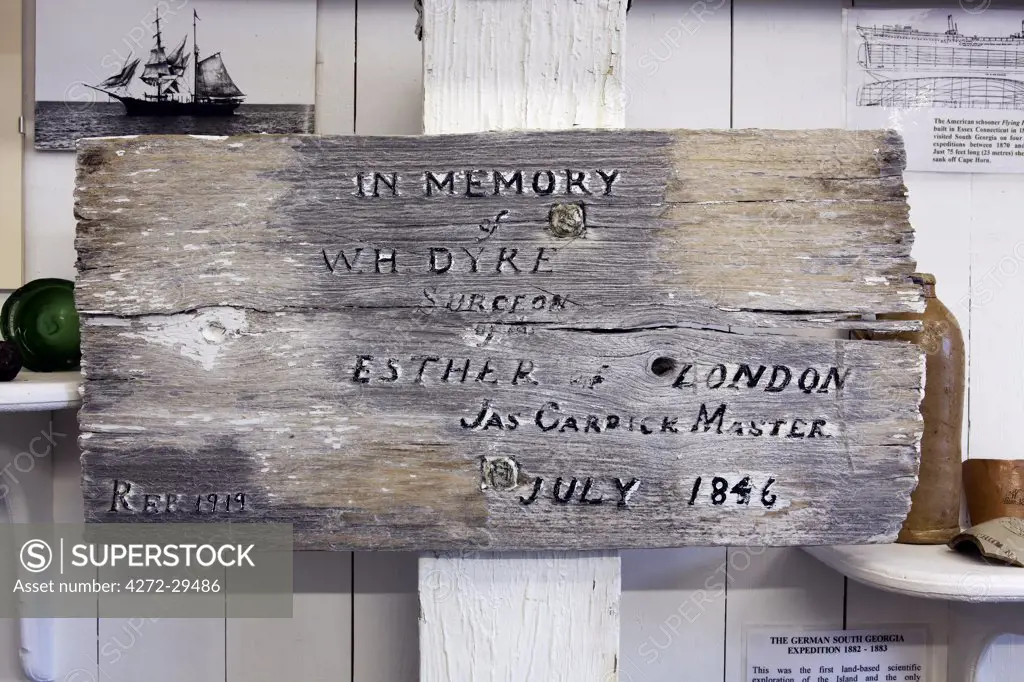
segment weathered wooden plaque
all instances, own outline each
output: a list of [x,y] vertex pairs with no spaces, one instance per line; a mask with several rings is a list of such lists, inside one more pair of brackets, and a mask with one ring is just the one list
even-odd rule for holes
[[148,137],[86,140],[79,145],[77,302],[83,321],[85,387],[81,421],[86,515],[95,522],[228,520],[293,522],[300,546],[312,548],[447,549],[625,548],[714,544],[809,544],[893,540],[916,486],[923,362],[915,346],[834,338],[828,331],[914,323],[871,321],[873,313],[922,310],[921,292],[914,284],[901,140],[893,133],[828,131],[573,132],[420,137]]

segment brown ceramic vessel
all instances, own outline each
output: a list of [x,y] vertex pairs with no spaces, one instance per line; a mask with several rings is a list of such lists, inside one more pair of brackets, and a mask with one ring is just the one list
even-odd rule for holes
[[927,306],[923,314],[896,314],[878,315],[879,319],[918,319],[923,321],[923,331],[891,334],[873,333],[869,337],[876,340],[900,340],[918,344],[926,355],[926,380],[924,396],[921,405],[924,427],[921,449],[921,462],[918,485],[911,498],[911,508],[896,541],[908,544],[944,544],[959,532],[962,481],[961,470],[961,436],[965,382],[965,354],[962,334],[954,316],[935,295],[935,279],[933,275],[920,273],[912,276],[913,281],[923,286]]
[[963,475],[968,509],[972,526],[997,518],[1004,517],[1024,518],[1024,460],[972,459],[963,462]]

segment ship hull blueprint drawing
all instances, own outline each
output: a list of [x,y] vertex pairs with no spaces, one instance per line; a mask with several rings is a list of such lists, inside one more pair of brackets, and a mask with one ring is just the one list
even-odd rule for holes
[[895,127],[907,136],[908,169],[955,172],[1024,172],[1024,10],[971,12],[964,10],[847,10],[846,14],[847,60],[847,123],[850,128]]

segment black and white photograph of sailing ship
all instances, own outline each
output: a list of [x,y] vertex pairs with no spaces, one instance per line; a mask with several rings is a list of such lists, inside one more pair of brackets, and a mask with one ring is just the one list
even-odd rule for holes
[[185,134],[230,135],[266,133],[312,133],[314,128],[316,0],[101,0],[38,0],[36,20],[36,67],[35,148],[46,150],[72,150],[79,138],[142,134]]

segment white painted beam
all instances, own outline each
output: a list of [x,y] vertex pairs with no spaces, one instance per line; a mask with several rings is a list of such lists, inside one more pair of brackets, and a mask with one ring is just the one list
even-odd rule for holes
[[424,0],[424,133],[466,132],[519,129],[620,128],[626,125],[621,61],[625,27],[625,0]]
[[[424,132],[428,134],[490,130],[624,127],[625,117],[621,60],[627,0],[423,0]],[[420,625],[420,676],[421,682],[551,680],[566,682],[610,682],[618,678],[619,610],[621,591],[621,567],[618,553],[551,552],[530,554],[480,553],[421,557],[419,569]]]
[[560,552],[503,554],[491,553],[427,556],[420,559],[419,582],[421,610],[420,631],[420,677],[423,682],[474,681],[558,680],[568,682],[610,682],[617,679],[619,634],[620,564],[618,553],[591,553]]

